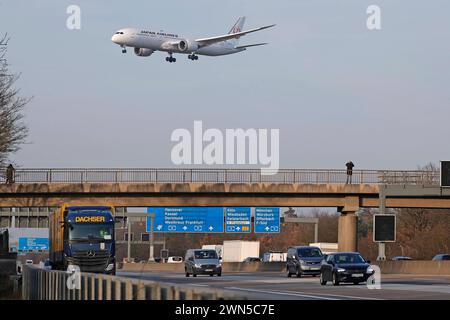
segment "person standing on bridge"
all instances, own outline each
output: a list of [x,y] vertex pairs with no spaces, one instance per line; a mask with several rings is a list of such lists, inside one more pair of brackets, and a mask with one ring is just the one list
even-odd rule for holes
[[15,182],[15,169],[12,164],[9,164],[7,168],[6,169],[6,184],[11,184]]
[[351,184],[352,182],[352,177],[353,169],[354,165],[352,161],[348,161],[346,164],[347,172],[347,177],[346,184]]

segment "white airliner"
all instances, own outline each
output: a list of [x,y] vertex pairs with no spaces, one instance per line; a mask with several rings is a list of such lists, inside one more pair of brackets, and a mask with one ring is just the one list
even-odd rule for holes
[[259,43],[247,45],[239,45],[239,39],[244,35],[273,27],[273,25],[242,31],[246,17],[241,17],[231,29],[227,35],[213,37],[194,39],[185,38],[177,34],[162,31],[142,30],[134,28],[125,28],[117,31],[113,36],[111,40],[122,47],[122,52],[126,54],[126,47],[134,47],[134,53],[138,56],[145,57],[149,56],[156,51],[163,51],[169,54],[165,61],[172,62],[176,62],[176,58],[172,57],[174,53],[187,54],[189,59],[194,60],[198,60],[198,55],[215,56],[228,55],[244,51],[249,47],[264,45],[268,43]]

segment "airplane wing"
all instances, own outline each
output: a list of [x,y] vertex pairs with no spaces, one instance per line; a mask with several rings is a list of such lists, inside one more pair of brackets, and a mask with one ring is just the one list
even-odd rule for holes
[[256,44],[244,45],[239,46],[235,46],[235,49],[246,49],[244,48],[259,46],[266,45],[269,43],[260,43]]
[[198,43],[199,47],[203,47],[215,43],[221,42],[232,39],[236,39],[248,34],[251,33],[270,28],[275,26],[275,24],[271,25],[258,28],[248,30],[237,33],[207,38],[196,39],[195,41]]

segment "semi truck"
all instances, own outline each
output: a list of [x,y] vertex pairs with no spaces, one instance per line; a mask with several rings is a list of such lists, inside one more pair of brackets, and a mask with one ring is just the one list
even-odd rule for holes
[[0,300],[5,298],[10,299],[14,290],[14,280],[18,281],[19,279],[17,276],[17,267],[16,263],[17,259],[17,253],[10,252],[9,241],[9,232],[7,228],[0,228]]
[[108,206],[68,206],[64,205],[49,215],[49,226],[50,224],[49,237],[50,247],[49,254],[50,264],[52,269],[65,270],[71,265],[79,267],[81,272],[115,274],[116,270],[115,245],[115,228],[114,207]]

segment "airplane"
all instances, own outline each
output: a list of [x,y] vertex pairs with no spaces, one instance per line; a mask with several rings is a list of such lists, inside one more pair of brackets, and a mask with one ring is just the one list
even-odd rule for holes
[[190,60],[198,60],[198,55],[211,56],[219,56],[232,54],[244,51],[248,48],[264,45],[268,43],[260,43],[245,45],[239,45],[239,39],[247,34],[270,28],[275,26],[275,24],[253,29],[242,31],[246,17],[240,17],[231,29],[227,35],[195,39],[189,39],[181,36],[175,33],[170,33],[162,31],[143,30],[134,28],[126,28],[118,30],[113,36],[111,40],[122,48],[122,53],[127,53],[127,47],[134,47],[134,53],[138,56],[143,57],[147,57],[151,55],[156,51],[160,51],[167,52],[169,56],[165,60],[170,63],[176,62],[176,58],[172,57],[174,53],[183,54],[187,54]]

